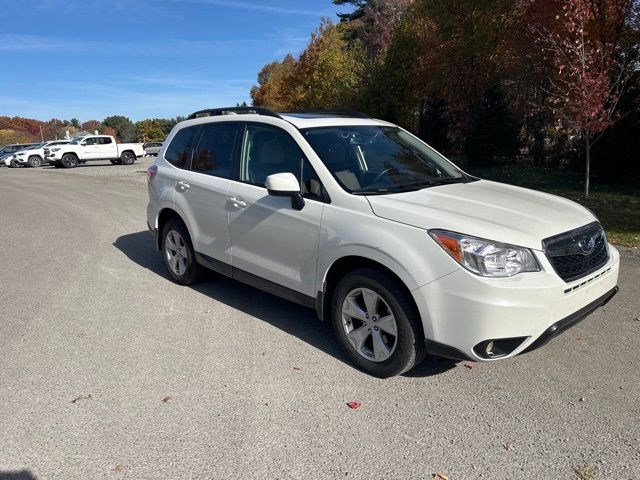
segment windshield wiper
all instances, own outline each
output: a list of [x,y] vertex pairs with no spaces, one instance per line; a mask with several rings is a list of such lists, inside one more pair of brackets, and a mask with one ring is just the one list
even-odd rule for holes
[[356,195],[376,195],[386,194],[419,190],[424,188],[459,183],[465,183],[468,181],[463,177],[458,178],[454,178],[435,180],[415,182],[403,185],[384,187],[372,187],[359,189],[351,192]]

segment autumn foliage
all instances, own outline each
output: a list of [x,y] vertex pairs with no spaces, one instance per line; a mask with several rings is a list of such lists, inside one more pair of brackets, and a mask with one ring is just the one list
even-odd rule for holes
[[[335,25],[324,19],[303,52],[264,66],[251,93],[254,103],[278,111],[325,108],[358,109],[376,117],[399,123],[447,153],[464,155],[471,162],[485,163],[525,157],[540,165],[577,165],[588,138],[591,144],[604,132],[615,131],[618,138],[627,139],[640,134],[640,118],[637,113],[638,93],[639,0],[333,0],[337,4],[351,4],[354,8]],[[631,155],[610,160],[628,166],[637,163]],[[616,130],[615,119],[629,115],[620,130]],[[603,147],[613,142],[605,137]],[[607,152],[599,150],[600,159]]]

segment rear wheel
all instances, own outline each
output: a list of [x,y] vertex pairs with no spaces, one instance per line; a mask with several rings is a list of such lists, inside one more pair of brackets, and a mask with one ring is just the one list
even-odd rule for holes
[[393,278],[382,271],[371,268],[362,268],[347,274],[338,284],[335,290],[332,303],[332,323],[339,343],[356,366],[366,372],[377,377],[386,378],[406,372],[421,362],[425,358],[424,340],[418,312],[408,292]]
[[61,165],[65,168],[73,168],[77,167],[79,162],[77,156],[73,154],[66,154],[62,156],[61,161]]
[[34,168],[39,167],[42,165],[42,159],[38,156],[34,155],[34,156],[29,157],[28,162],[29,166]]
[[131,152],[127,151],[122,153],[120,159],[123,165],[131,165],[135,162],[136,158],[134,154]]
[[175,282],[181,285],[190,285],[198,281],[202,273],[202,269],[195,259],[195,254],[189,234],[183,222],[176,219],[170,219],[163,228],[162,239],[162,252],[165,265],[170,275]]

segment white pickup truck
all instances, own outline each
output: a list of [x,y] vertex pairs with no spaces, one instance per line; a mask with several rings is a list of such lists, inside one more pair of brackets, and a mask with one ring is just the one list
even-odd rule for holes
[[72,139],[69,144],[45,149],[45,157],[48,163],[56,167],[73,168],[81,164],[91,161],[109,160],[113,165],[130,165],[145,154],[144,149],[141,144],[128,143],[124,144],[117,144],[114,137],[106,135],[87,135]]

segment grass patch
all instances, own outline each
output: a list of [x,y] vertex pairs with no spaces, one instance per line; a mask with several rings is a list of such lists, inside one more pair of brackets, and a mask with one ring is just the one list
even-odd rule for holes
[[583,176],[579,173],[548,168],[513,165],[482,167],[473,167],[466,164],[465,168],[468,172],[481,178],[510,184],[537,190],[561,196],[577,202],[593,211],[604,227],[611,242],[617,245],[633,247],[640,247],[640,189],[627,185],[610,185],[593,182],[589,198],[585,199],[583,193]]

